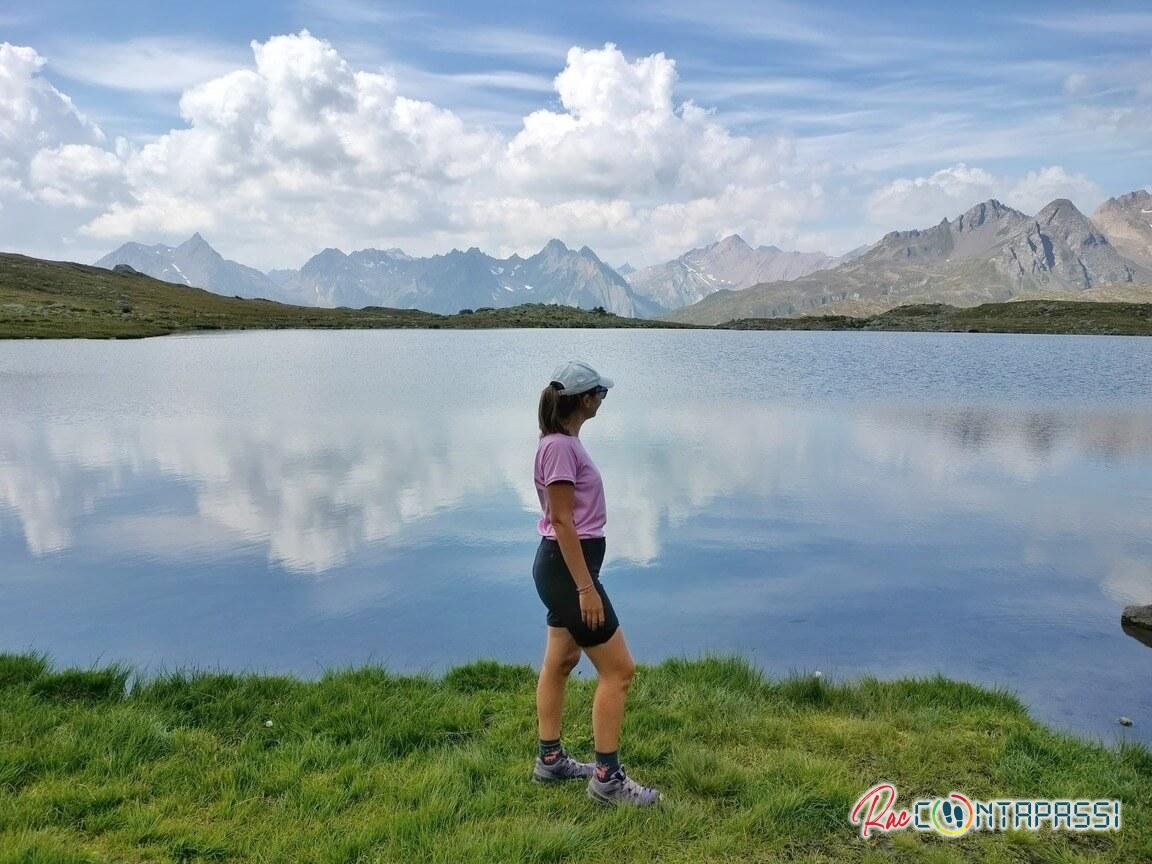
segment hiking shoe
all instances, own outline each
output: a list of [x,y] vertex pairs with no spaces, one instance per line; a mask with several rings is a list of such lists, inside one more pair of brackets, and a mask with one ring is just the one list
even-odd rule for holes
[[585,779],[593,776],[596,763],[581,763],[571,758],[566,751],[562,750],[559,757],[553,763],[545,763],[541,757],[537,756],[533,772],[533,781],[540,783],[558,782],[573,779]]
[[589,780],[587,791],[588,797],[597,802],[608,805],[650,806],[659,803],[663,798],[663,794],[653,788],[643,786],[626,776],[624,769],[620,767],[604,781],[600,781],[594,774]]

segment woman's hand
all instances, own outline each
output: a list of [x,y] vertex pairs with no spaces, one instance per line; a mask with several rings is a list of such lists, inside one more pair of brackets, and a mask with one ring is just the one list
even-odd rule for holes
[[582,618],[586,626],[593,630],[598,629],[604,622],[604,608],[603,601],[597,590],[593,588],[580,594],[580,606]]

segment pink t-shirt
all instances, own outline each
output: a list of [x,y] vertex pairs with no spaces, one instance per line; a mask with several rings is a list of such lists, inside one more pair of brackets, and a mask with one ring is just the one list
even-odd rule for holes
[[573,518],[579,538],[604,538],[604,527],[606,523],[606,510],[602,480],[599,472],[587,453],[578,437],[556,433],[540,437],[535,462],[534,479],[543,514],[538,523],[538,531],[541,536],[555,539],[555,532],[550,520],[547,486],[556,481],[574,482]]

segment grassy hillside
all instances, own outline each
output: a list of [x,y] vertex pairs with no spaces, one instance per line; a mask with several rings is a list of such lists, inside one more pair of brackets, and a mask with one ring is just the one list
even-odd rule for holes
[[225,297],[200,289],[176,285],[141,275],[126,275],[91,266],[45,261],[18,255],[0,254],[0,338],[131,338],[201,330],[308,328],[487,328],[524,327],[675,327],[669,323],[625,318],[571,307],[535,304],[446,316],[418,311],[375,307],[358,310],[299,307],[267,301]]
[[752,318],[730,321],[718,326],[729,329],[853,330],[930,331],[1119,335],[1152,335],[1152,304],[1029,300],[984,304],[973,307],[957,307],[944,304],[926,304],[902,306],[874,316],[858,317],[835,315],[805,316],[794,318]]
[[[373,307],[357,310],[292,306],[264,300],[231,298],[138,275],[126,275],[86,265],[44,261],[17,255],[0,254],[0,338],[133,338],[189,331],[300,328],[423,328],[466,329],[536,327],[603,328],[671,328],[712,326],[628,318],[565,306],[530,304],[504,309],[471,310],[448,316],[412,310]],[[1088,302],[1048,299],[990,303],[972,307],[925,304],[904,306],[876,315],[825,314],[794,318],[742,318],[715,325],[727,329],[810,329],[915,330],[1152,335],[1152,303]]]
[[[53,670],[40,656],[0,655],[0,863],[79,864],[83,862],[445,862],[692,862],[1026,862],[1132,862],[1152,860],[1152,753],[1142,746],[1103,747],[1054,733],[1033,721],[1013,696],[940,677],[843,683],[805,676],[767,680],[738,657],[671,661],[638,670],[624,727],[623,762],[635,776],[662,789],[667,799],[654,811],[609,810],[586,799],[582,781],[541,788],[528,780],[536,748],[533,669],[478,661],[438,678],[397,676],[379,668],[334,671],[308,682],[289,677],[178,672],[126,686],[129,669]],[[980,800],[1059,797],[1121,800],[1123,827],[1118,833],[1015,832],[971,833],[955,839],[907,830],[861,839],[848,814],[858,797],[881,779],[896,784],[899,808],[957,791]],[[570,684],[565,742],[577,757],[591,757],[590,707],[595,682],[577,677]]]

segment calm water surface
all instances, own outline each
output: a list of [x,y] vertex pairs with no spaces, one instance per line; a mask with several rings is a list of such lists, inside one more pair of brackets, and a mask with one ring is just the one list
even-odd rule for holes
[[629,331],[295,332],[180,336],[132,342],[0,342],[0,651],[44,650],[60,665],[125,661],[145,672],[189,666],[317,675],[327,667],[379,662],[401,671],[436,671],[481,657],[537,664],[542,652],[545,616],[530,579],[538,504],[532,482],[536,398],[557,360],[584,356],[618,383],[580,436],[605,477],[609,517],[605,580],[636,657],[645,662],[705,652],[740,652],[773,675],[819,670],[833,678],[943,674],[1016,691],[1040,720],[1090,738],[1152,742],[1152,649],[1121,631],[1122,606],[1152,600],[1152,339],[952,334]]

